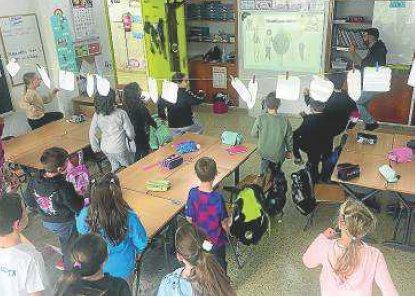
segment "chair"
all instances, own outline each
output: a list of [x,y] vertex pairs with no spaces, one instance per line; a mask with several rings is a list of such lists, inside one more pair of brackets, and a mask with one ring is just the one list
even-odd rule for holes
[[340,206],[346,199],[346,194],[338,184],[316,184],[314,190],[315,190],[315,194],[317,205],[313,211],[307,216],[307,221],[302,231],[307,231],[314,221],[318,211],[318,209],[324,206]]

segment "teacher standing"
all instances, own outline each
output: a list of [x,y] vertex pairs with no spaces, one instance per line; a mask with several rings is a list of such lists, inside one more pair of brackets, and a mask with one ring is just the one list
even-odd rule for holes
[[[363,38],[364,43],[368,49],[367,54],[363,59],[357,52],[356,44],[351,44],[349,51],[351,58],[355,64],[360,65],[362,68],[367,67],[386,66],[386,61],[387,49],[383,41],[379,40],[379,30],[376,28],[370,28],[364,31]],[[361,98],[356,102],[360,113],[361,117],[365,124],[365,129],[371,131],[378,128],[379,124],[374,120],[368,109],[369,104],[379,92],[362,92]]]

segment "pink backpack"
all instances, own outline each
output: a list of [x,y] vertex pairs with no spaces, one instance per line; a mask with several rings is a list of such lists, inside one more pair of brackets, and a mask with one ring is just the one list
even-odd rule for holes
[[78,163],[76,166],[69,160],[68,160],[66,180],[74,185],[75,190],[78,194],[83,196],[88,193],[90,182],[90,174],[87,166],[83,162],[83,156],[82,152],[78,152]]
[[387,154],[387,158],[392,161],[399,163],[404,163],[409,162],[413,160],[413,150],[407,147],[399,147],[392,150],[392,151]]

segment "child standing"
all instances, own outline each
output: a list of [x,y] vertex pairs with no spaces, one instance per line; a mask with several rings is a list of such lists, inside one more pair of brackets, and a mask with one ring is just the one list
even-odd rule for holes
[[230,224],[229,216],[226,210],[223,197],[221,193],[214,191],[213,186],[213,182],[217,173],[217,168],[214,160],[207,157],[203,157],[196,162],[195,167],[195,171],[200,181],[200,186],[190,190],[185,209],[185,215],[188,221],[194,224],[204,232],[213,246],[212,250],[216,259],[226,273],[227,270],[226,253],[226,237],[229,232]]
[[132,124],[134,128],[135,136],[135,143],[136,147],[135,160],[136,161],[144,157],[148,154],[150,150],[149,139],[150,130],[150,126],[157,128],[156,122],[154,120],[151,116],[147,108],[141,98],[142,91],[138,84],[134,82],[129,84],[124,87],[123,92],[123,104],[122,108],[126,111]]
[[47,285],[44,268],[44,262],[41,253],[36,250],[34,246],[25,239],[20,233],[23,228],[24,223],[27,219],[23,210],[20,197],[16,194],[5,194],[0,199],[0,296],[15,296],[40,295],[45,290]]
[[103,96],[97,93],[94,100],[95,110],[91,123],[89,132],[89,136],[91,147],[94,152],[102,151],[106,156],[111,164],[112,172],[116,172],[121,167],[127,167],[133,163],[134,152],[129,151],[129,141],[133,141],[135,136],[134,129],[126,112],[121,109],[115,107],[115,92],[111,89],[107,96]]
[[90,205],[82,210],[80,214],[77,218],[77,228],[79,233],[84,234],[91,232],[97,233],[103,237],[107,245],[109,256],[104,266],[104,272],[116,277],[120,277],[127,280],[132,276],[135,266],[135,260],[139,257],[146,247],[148,239],[145,230],[136,214],[123,199],[119,181],[116,175],[110,173],[103,176],[99,182],[92,187],[91,194]]
[[67,250],[69,241],[74,234],[75,230],[75,215],[82,209],[83,203],[83,198],[77,194],[72,183],[66,181],[65,175],[68,153],[62,148],[54,147],[44,151],[41,157],[41,162],[43,166],[43,170],[34,178],[28,184],[25,196],[25,203],[29,206],[39,210],[42,218],[43,226],[48,230],[56,234],[58,237],[63,255],[63,260],[58,261],[56,267],[61,270],[65,268],[68,268],[68,259]]
[[175,240],[176,254],[178,261],[182,263],[182,267],[167,275],[161,282],[158,292],[158,296],[234,296],[235,292],[231,286],[229,279],[218,263],[214,260],[213,256],[204,249],[205,235],[190,224],[186,223],[177,230],[175,236]]
[[314,268],[322,264],[322,270],[320,278],[321,288],[321,294],[334,296],[349,295],[353,295],[368,296],[372,295],[372,288],[375,280],[383,295],[398,295],[395,287],[391,279],[383,254],[377,249],[368,245],[363,242],[363,237],[369,233],[375,225],[376,219],[369,209],[360,202],[349,198],[341,207],[339,212],[338,225],[341,232],[341,237],[336,239],[336,233],[333,229],[329,228],[323,233],[319,235],[311,245],[303,256],[303,263],[309,268]]
[[42,81],[40,77],[34,72],[30,72],[23,75],[23,79],[25,86],[25,92],[23,97],[20,102],[21,108],[25,110],[29,125],[34,130],[46,124],[63,118],[63,114],[59,112],[50,112],[46,113],[44,108],[44,104],[50,103],[56,96],[58,89],[53,89],[51,93],[46,97],[42,97],[37,91]]
[[291,124],[285,116],[277,113],[280,103],[280,99],[276,98],[276,92],[270,92],[265,99],[267,109],[267,113],[261,115],[256,119],[251,132],[252,137],[258,138],[258,148],[261,158],[261,165],[260,171],[261,175],[265,174],[268,167],[272,165],[280,167],[286,158],[291,159],[293,150],[293,136]]
[[100,236],[93,234],[87,234],[80,237],[75,241],[71,247],[71,270],[65,273],[58,281],[56,291],[56,296],[131,296],[131,291],[126,281],[120,278],[113,277],[103,272],[103,267],[105,262],[108,257],[108,253],[106,244]]

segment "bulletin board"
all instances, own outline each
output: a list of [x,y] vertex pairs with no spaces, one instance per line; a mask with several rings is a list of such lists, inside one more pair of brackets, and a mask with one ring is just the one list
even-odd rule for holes
[[36,64],[46,66],[46,59],[44,53],[42,40],[37,18],[35,14],[25,14],[21,15],[17,15],[0,17],[0,36],[4,49],[5,56],[7,61],[15,57],[21,68],[20,71],[13,77],[11,79],[13,85],[23,84],[23,75],[27,72],[32,72],[36,71]]

